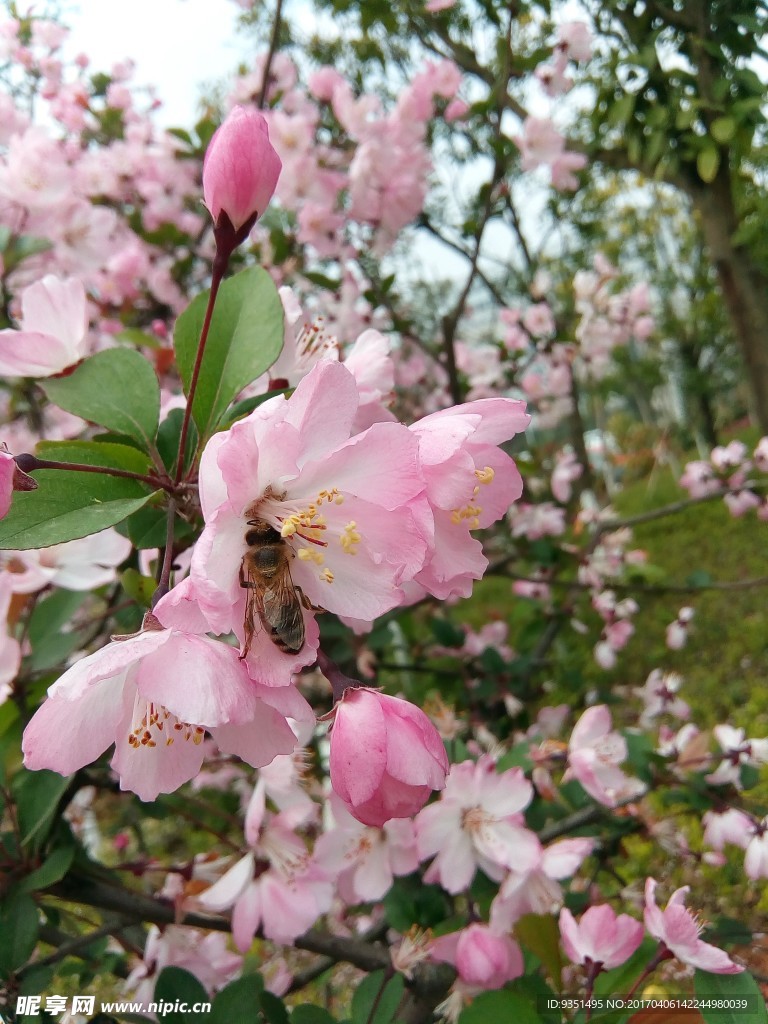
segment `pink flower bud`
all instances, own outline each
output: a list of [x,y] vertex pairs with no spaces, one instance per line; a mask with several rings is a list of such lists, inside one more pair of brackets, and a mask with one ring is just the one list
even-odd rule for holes
[[12,455],[5,451],[0,451],[0,518],[5,517],[10,509],[14,486],[14,478],[16,470],[16,464]]
[[498,932],[486,925],[472,924],[464,930],[443,936],[433,941],[431,951],[432,959],[451,963],[456,967],[460,981],[470,992],[495,990],[523,974],[523,958],[518,944],[509,936]]
[[236,105],[213,136],[206,152],[203,169],[203,188],[205,204],[217,224],[222,213],[226,215],[235,231],[263,214],[275,190],[282,165],[279,157],[270,142],[266,119],[257,111]]
[[365,687],[349,687],[336,705],[334,721],[330,735],[330,774],[332,787],[354,816],[364,824],[379,827],[392,818],[408,817],[420,810],[433,790],[443,789],[449,766],[443,743],[437,731],[423,712],[408,702]]

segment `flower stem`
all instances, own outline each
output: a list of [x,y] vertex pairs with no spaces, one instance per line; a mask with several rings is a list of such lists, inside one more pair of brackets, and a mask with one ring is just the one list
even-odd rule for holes
[[183,476],[187,436],[192,412],[192,408],[202,364],[217,295],[220,286],[229,260],[229,253],[224,253],[221,248],[217,246],[217,252],[213,263],[211,284],[205,316],[201,331],[190,383],[179,440],[175,484],[179,484]]
[[158,585],[152,597],[151,606],[153,611],[158,601],[170,590],[170,575],[172,570],[174,538],[176,505],[171,497],[168,502],[166,525],[166,539],[161,570]]
[[350,687],[358,688],[364,685],[358,680],[350,677],[343,673],[337,664],[321,650],[317,650],[317,665],[331,684],[335,703],[341,700],[346,689]]
[[16,464],[23,472],[27,473],[37,470],[45,469],[97,473],[104,475],[137,480],[147,484],[154,488],[170,489],[172,483],[152,474],[143,474],[111,467],[55,461],[40,459],[28,452],[15,457]]

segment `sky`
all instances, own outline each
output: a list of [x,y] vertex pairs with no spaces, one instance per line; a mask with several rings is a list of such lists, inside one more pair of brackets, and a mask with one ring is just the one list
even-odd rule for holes
[[114,62],[132,58],[137,66],[136,85],[155,85],[164,105],[158,116],[159,122],[168,126],[189,124],[195,115],[202,84],[222,79],[242,60],[246,58],[254,40],[237,39],[236,24],[239,8],[232,0],[132,0],[129,4],[109,0],[69,0],[63,6],[63,21],[72,29],[66,52],[73,55],[83,51],[91,57],[93,70],[107,70]]

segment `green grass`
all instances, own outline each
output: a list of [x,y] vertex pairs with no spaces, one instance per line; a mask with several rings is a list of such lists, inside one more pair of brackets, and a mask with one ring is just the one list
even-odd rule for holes
[[[638,594],[640,610],[636,618],[637,630],[613,674],[633,684],[642,683],[653,667],[680,672],[686,678],[682,694],[692,706],[695,719],[708,726],[727,718],[757,737],[768,733],[768,586],[734,591],[702,590],[688,594]],[[713,581],[738,581],[768,575],[768,525],[751,513],[739,519],[732,518],[722,500],[712,500],[662,519],[636,526],[634,533],[636,546],[647,550],[649,561],[664,571],[663,584],[687,584],[694,573],[707,573]],[[644,482],[629,486],[614,503],[620,516],[629,516],[679,500],[684,496],[669,474],[659,477],[652,489]],[[671,652],[665,645],[665,627],[675,618],[679,608],[687,604],[696,609],[687,647]]]

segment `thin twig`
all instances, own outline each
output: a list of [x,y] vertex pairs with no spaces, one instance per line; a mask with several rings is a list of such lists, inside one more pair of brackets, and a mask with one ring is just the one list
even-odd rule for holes
[[269,87],[271,68],[278,46],[282,15],[282,0],[277,0],[273,22],[268,52],[264,66],[261,88],[258,96],[257,105],[260,110],[264,108]]

